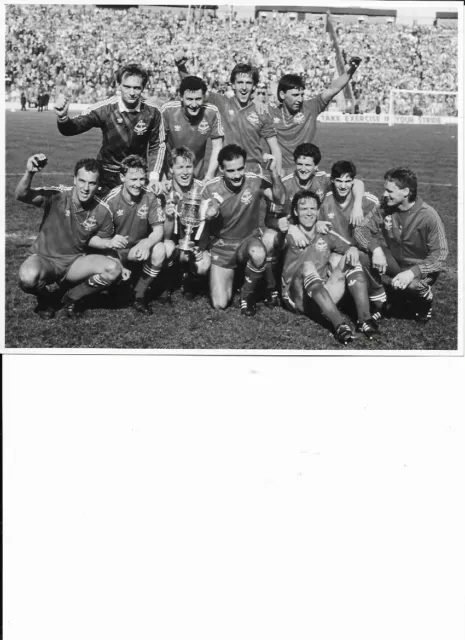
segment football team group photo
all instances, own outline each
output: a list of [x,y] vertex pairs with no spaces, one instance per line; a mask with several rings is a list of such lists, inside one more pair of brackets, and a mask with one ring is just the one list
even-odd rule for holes
[[369,351],[452,352],[458,348],[460,238],[458,182],[460,100],[459,37],[461,13],[419,3],[411,10],[377,3],[361,7],[166,5],[6,5],[5,65],[6,69],[5,347],[11,349],[254,350],[267,353],[336,351],[341,354]]

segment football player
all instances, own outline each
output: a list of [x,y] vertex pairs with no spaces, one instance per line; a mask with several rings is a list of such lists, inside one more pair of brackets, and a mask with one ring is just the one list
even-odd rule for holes
[[373,209],[354,231],[354,235],[360,246],[371,253],[374,267],[391,279],[392,290],[400,295],[401,299],[410,299],[415,304],[415,319],[420,323],[426,323],[432,318],[433,296],[432,287],[436,282],[444,266],[448,253],[448,246],[443,223],[437,211],[421,199],[417,193],[417,178],[414,172],[408,168],[399,167],[389,170],[384,176],[384,193],[381,207]]
[[[287,217],[280,217],[279,222],[280,231],[277,237],[277,242],[284,251],[284,261],[282,277],[282,297],[285,304],[290,310],[313,317],[317,309],[331,322],[337,340],[345,345],[353,339],[354,334],[337,307],[345,291],[349,291],[355,303],[357,314],[356,329],[369,339],[379,335],[379,330],[371,319],[366,279],[360,262],[358,249],[348,241],[330,230],[326,235],[318,233],[316,227],[320,203],[318,195],[313,192],[304,190],[297,193],[293,198],[292,211],[296,223],[309,240],[307,248],[300,248],[288,233],[289,221]],[[337,266],[328,278],[329,257],[332,251],[342,255]]]
[[75,165],[73,186],[58,186],[31,188],[33,176],[47,165],[47,157],[40,152],[28,158],[25,173],[18,183],[15,192],[16,200],[45,209],[39,233],[30,250],[30,255],[22,264],[19,271],[19,285],[25,292],[37,296],[36,312],[44,319],[52,319],[55,314],[54,294],[49,287],[55,283],[71,286],[63,300],[67,317],[77,318],[83,312],[82,299],[89,295],[107,288],[119,280],[122,273],[121,265],[117,260],[101,255],[87,255],[89,242],[93,237],[97,237],[112,247],[117,246],[113,240],[113,225],[111,213],[107,205],[96,196],[101,170],[98,162],[93,159],[81,159]]

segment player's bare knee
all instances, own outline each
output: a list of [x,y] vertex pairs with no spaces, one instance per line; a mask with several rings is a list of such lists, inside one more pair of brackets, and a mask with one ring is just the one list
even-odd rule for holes
[[211,303],[213,308],[217,310],[225,310],[229,303],[229,298],[225,292],[211,292]]
[[175,249],[175,245],[173,241],[171,240],[165,240],[163,244],[164,244],[166,257],[167,259],[171,258],[172,255]]
[[115,260],[109,260],[106,264],[104,272],[106,280],[110,282],[115,282],[121,277],[122,273],[122,267],[120,263]]
[[157,267],[161,266],[167,256],[166,255],[166,251],[165,246],[163,242],[159,242],[152,248],[151,255],[151,260],[152,266],[157,266]]
[[307,262],[304,262],[301,268],[302,276],[304,278],[312,274],[317,274],[317,271],[315,266],[313,262],[309,261],[305,261]]
[[265,247],[267,256],[270,257],[274,255],[277,251],[276,246],[276,240],[278,235],[277,231],[271,229],[267,229],[264,233],[262,238],[262,242]]
[[19,284],[20,288],[26,292],[33,291],[36,289],[39,284],[40,280],[40,272],[36,269],[30,266],[26,265],[21,265],[19,272]]
[[260,268],[264,265],[266,258],[266,250],[264,244],[258,241],[251,244],[248,250],[248,256],[250,260],[255,267]]

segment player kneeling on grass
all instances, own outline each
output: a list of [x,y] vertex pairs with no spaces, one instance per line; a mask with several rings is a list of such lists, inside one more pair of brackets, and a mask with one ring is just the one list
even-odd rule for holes
[[91,248],[102,250],[116,250],[116,254],[124,267],[134,272],[138,278],[134,288],[135,299],[133,305],[134,310],[146,315],[152,315],[152,310],[146,299],[148,290],[159,274],[165,260],[164,233],[163,227],[165,216],[161,200],[147,186],[147,164],[140,156],[130,155],[121,162],[120,173],[121,186],[114,188],[107,196],[104,201],[111,211],[116,235],[110,239],[95,237],[88,243]]
[[[171,165],[172,179],[165,185],[166,195],[165,248],[168,261],[171,269],[173,261],[179,260],[183,268],[182,293],[188,299],[194,299],[197,292],[200,279],[208,273],[211,262],[210,254],[207,249],[208,241],[208,234],[207,227],[204,222],[194,229],[191,239],[195,243],[192,250],[186,251],[179,249],[178,244],[184,239],[186,230],[179,220],[184,200],[189,199],[189,195],[195,191],[199,194],[203,188],[203,182],[194,178],[195,153],[188,148],[184,146],[171,150]],[[168,277],[172,282],[172,273]]]
[[240,146],[232,144],[224,147],[217,156],[222,175],[206,183],[202,196],[206,210],[205,216],[210,219],[210,246],[212,262],[210,272],[210,291],[212,304],[215,309],[225,309],[232,299],[235,268],[239,265],[245,265],[244,282],[241,292],[241,315],[251,316],[256,314],[256,304],[255,291],[265,272],[266,249],[265,244],[267,231],[263,234],[260,229],[260,198],[264,197],[277,203],[281,203],[284,196],[281,180],[276,169],[276,159],[271,156],[271,182],[261,175],[245,171],[247,154]]
[[[370,339],[380,333],[371,319],[366,279],[359,261],[358,249],[338,235],[330,231],[325,235],[318,233],[316,227],[320,202],[318,196],[313,192],[304,190],[295,195],[292,204],[292,210],[299,228],[310,241],[306,248],[298,247],[289,233],[289,221],[286,216],[279,219],[280,231],[277,238],[279,247],[285,249],[282,279],[282,300],[290,310],[313,317],[318,310],[333,324],[336,339],[345,345],[354,338],[353,332],[336,306],[347,290],[355,302],[357,317],[356,329]],[[329,259],[332,251],[343,255],[337,267],[327,278]]]
[[77,162],[74,173],[74,186],[67,186],[31,188],[33,176],[47,164],[47,159],[43,153],[32,155],[27,161],[26,171],[16,187],[15,196],[19,201],[39,207],[44,207],[44,215],[37,238],[32,245],[29,256],[19,269],[19,283],[24,292],[36,295],[38,304],[36,310],[40,317],[50,319],[55,315],[54,296],[48,287],[53,283],[72,285],[62,301],[68,317],[76,317],[81,314],[80,302],[84,297],[104,289],[120,279],[122,272],[121,264],[116,260],[102,255],[87,255],[89,241],[96,236],[109,243],[113,233],[112,217],[108,206],[96,197],[101,168],[95,159],[82,159]]
[[391,293],[399,293],[402,302],[409,298],[415,304],[415,319],[421,323],[426,323],[432,318],[433,295],[432,288],[444,266],[448,253],[448,247],[443,223],[438,213],[417,195],[417,177],[411,169],[399,167],[389,170],[384,176],[384,200],[380,208],[369,214],[355,231],[355,237],[359,245],[373,254],[373,263],[377,262],[379,271],[388,276],[392,288]]

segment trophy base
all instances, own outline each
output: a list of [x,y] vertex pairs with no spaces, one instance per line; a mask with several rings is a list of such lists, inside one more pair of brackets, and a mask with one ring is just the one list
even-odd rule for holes
[[178,248],[183,251],[187,251],[185,252],[191,251],[194,249],[195,243],[194,241],[186,240],[181,240],[178,245]]

